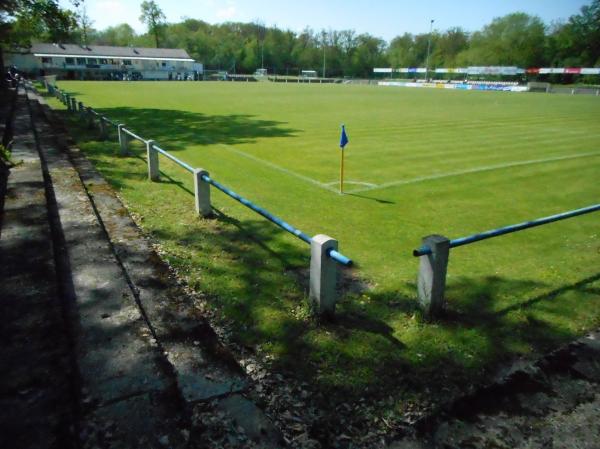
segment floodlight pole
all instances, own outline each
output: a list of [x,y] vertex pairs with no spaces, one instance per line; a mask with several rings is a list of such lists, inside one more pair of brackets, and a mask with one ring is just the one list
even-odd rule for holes
[[431,41],[432,27],[435,19],[431,19],[430,24],[430,30],[428,40],[427,54],[426,61],[426,82],[429,78],[428,74],[429,72],[429,59],[430,53]]

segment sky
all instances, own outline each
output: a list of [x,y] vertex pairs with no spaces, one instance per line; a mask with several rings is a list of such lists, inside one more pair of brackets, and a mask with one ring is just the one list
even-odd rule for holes
[[[329,29],[335,30],[352,29],[360,33],[368,33],[388,41],[406,32],[416,34],[429,32],[431,20],[435,20],[432,29],[442,31],[458,26],[467,31],[480,30],[494,18],[518,11],[539,16],[547,25],[560,19],[565,20],[577,13],[583,5],[590,4],[591,0],[428,0],[217,0],[179,0],[175,1],[155,0],[165,14],[168,22],[179,22],[183,18],[199,19],[213,24],[227,21],[250,22],[258,20],[268,26],[273,26],[298,32],[309,26],[314,30]],[[93,28],[101,29],[122,23],[129,23],[138,33],[145,32],[145,26],[139,22],[141,0],[85,0],[88,15],[93,21]],[[59,0],[62,6],[71,7],[69,0]]]

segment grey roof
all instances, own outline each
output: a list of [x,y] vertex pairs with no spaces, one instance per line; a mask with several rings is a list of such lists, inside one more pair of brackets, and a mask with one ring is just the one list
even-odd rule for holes
[[31,52],[34,54],[46,54],[59,56],[63,55],[68,56],[105,57],[112,57],[121,58],[126,57],[134,59],[139,58],[184,59],[193,60],[184,49],[149,48],[131,47],[99,46],[93,45],[84,47],[84,46],[73,44],[63,44],[37,43],[32,45]]

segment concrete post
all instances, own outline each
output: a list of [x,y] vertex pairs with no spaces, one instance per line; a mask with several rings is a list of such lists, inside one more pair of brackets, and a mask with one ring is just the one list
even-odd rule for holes
[[319,234],[313,237],[311,241],[311,258],[310,265],[309,298],[311,307],[316,314],[323,317],[332,317],[335,311],[337,279],[338,272],[336,262],[329,257],[329,251],[338,249],[338,241],[326,235]]
[[78,102],[78,109],[77,109],[79,113],[80,119],[84,120],[85,118],[85,108],[82,102]]
[[210,184],[202,180],[203,175],[209,176],[209,173],[203,169],[199,168],[194,170],[194,180],[195,202],[196,212],[203,217],[207,217],[212,215],[212,211],[210,195]]
[[423,238],[422,244],[431,248],[433,254],[425,255],[420,257],[420,265],[418,277],[418,291],[419,303],[427,318],[432,318],[440,314],[444,305],[444,294],[445,290],[447,266],[449,257],[450,245],[450,240],[444,236],[436,235],[433,235]]
[[148,177],[149,181],[159,181],[160,177],[159,172],[159,163],[158,152],[155,150],[154,145],[155,142],[152,140],[148,140],[146,144],[147,152]]
[[70,108],[72,112],[76,112],[77,110],[77,102],[75,97],[71,97],[71,108]]
[[118,128],[118,136],[120,147],[120,154],[122,155],[126,155],[128,150],[127,145],[128,147],[128,135],[123,131],[124,125],[119,123]]
[[107,125],[105,120],[103,116],[100,116],[99,118],[100,138],[102,140],[106,140],[108,136],[107,129]]
[[71,99],[70,95],[66,94],[63,93],[63,104],[65,104],[68,110],[71,111],[72,111],[72,106]]
[[89,129],[93,129],[94,127],[94,114],[91,107],[87,107],[86,110],[87,115],[87,119],[88,123],[87,124]]

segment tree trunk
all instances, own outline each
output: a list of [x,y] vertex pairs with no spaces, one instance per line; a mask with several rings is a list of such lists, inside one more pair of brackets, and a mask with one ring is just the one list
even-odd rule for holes
[[1,44],[0,45],[0,89],[4,89],[8,88],[8,83],[6,79],[6,73],[4,65],[4,59],[3,48]]

